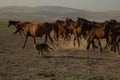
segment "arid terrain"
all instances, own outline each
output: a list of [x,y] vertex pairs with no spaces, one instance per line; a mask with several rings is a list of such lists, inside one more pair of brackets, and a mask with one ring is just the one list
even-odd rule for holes
[[[72,42],[74,41],[70,41],[63,43],[63,41],[55,42],[54,42],[56,47],[55,51],[49,51],[52,53],[49,55],[47,55],[43,57],[38,55],[37,51],[34,49],[33,44],[33,39],[31,38],[29,38],[25,48],[23,51],[22,48],[24,41],[24,35],[21,36],[18,34],[14,36],[13,33],[13,27],[9,27],[8,29],[7,25],[1,25],[0,28],[0,80],[120,80],[120,55],[113,53],[108,50],[104,50],[103,53],[100,53],[99,50],[95,50],[91,49],[88,51],[85,50],[85,45],[86,47],[85,41],[83,41],[80,48],[74,48]],[[37,42],[39,43],[44,41],[44,37],[42,38],[37,38]]]

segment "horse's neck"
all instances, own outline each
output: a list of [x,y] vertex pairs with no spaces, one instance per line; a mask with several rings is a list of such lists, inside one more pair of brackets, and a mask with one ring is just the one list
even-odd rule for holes
[[32,24],[30,27],[30,24],[23,24],[20,26],[23,31],[24,31],[31,28]]
[[100,23],[100,25],[98,29],[103,30],[104,30],[106,26],[105,27],[105,23]]

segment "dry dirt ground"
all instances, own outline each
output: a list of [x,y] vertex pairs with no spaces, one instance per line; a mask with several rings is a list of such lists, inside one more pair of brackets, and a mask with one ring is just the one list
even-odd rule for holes
[[[19,35],[13,36],[13,31],[12,33],[13,27],[9,28],[6,26],[2,26],[1,24],[0,29],[0,80],[120,80],[120,55],[109,52],[109,50],[104,50],[103,53],[100,53],[99,50],[95,50],[91,49],[88,51],[85,50],[86,43],[85,45],[84,43],[85,41],[82,42],[81,47],[82,48],[74,48],[72,45],[71,41],[63,43],[64,42],[54,42],[56,47],[55,51],[49,51],[52,53],[49,55],[47,55],[43,57],[38,55],[38,54],[34,48],[33,47],[33,39],[31,38],[29,38],[25,48],[26,49],[22,50],[22,46],[24,41],[24,37]],[[39,43],[43,41],[43,39],[39,38],[37,38],[37,42],[39,42]]]

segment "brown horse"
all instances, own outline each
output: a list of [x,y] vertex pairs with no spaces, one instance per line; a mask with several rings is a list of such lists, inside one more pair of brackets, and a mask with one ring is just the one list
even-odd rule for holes
[[67,27],[63,25],[64,26],[59,27],[59,31],[58,32],[59,36],[60,36],[65,40],[63,41],[67,40],[71,40],[71,32]]
[[52,22],[51,24],[53,27],[54,39],[58,41],[59,40],[59,36],[60,36],[65,39],[63,40],[67,40],[66,39],[70,38],[69,32],[71,32],[67,29],[68,28],[64,26],[64,21],[58,20],[56,22]]
[[82,30],[81,34],[82,34],[84,39],[86,39],[89,35],[92,29],[94,28],[98,28],[98,23],[97,22],[89,21],[86,19],[78,17],[76,26],[81,24],[81,32]]
[[[96,22],[92,21],[89,21],[83,18],[78,18],[79,22],[83,23],[82,24],[82,32],[81,32],[83,36],[85,39],[88,38],[93,39],[89,37],[94,37],[93,33],[94,35],[96,32],[94,31],[98,30],[96,31],[100,30],[101,33],[99,35],[101,34],[102,36],[102,30],[101,32],[100,27],[101,23]],[[104,30],[105,34],[104,35],[105,40],[106,38],[106,43],[107,41],[105,48],[108,44],[108,31],[109,27],[107,30],[108,23],[109,24],[107,20],[106,22],[103,22],[107,25],[103,27],[106,28]],[[92,41],[88,44],[87,49],[88,51],[90,44],[91,42],[92,44],[93,49],[98,48],[95,44],[94,40],[90,40]],[[102,28],[101,27],[101,29],[102,29]],[[98,35],[97,34],[97,36],[98,36]],[[89,43],[89,40],[88,41]],[[98,42],[99,42],[99,41],[98,40]]]
[[75,47],[75,41],[77,40],[78,43],[78,47],[80,47],[80,39],[78,38],[81,38],[81,25],[77,25],[78,21],[76,21],[76,22],[71,19],[69,19],[67,18],[65,22],[65,27],[66,25],[71,32],[72,30],[72,32],[74,35],[74,43],[73,43]]
[[[87,46],[87,49],[89,49],[89,45],[90,44],[89,41],[94,41],[94,39],[97,39],[99,43],[99,46],[100,46],[100,52],[102,51],[102,46],[101,45],[100,39],[103,39],[103,38],[106,39],[106,46],[105,46],[105,49],[109,46],[108,38],[110,30],[114,30],[114,29],[120,28],[120,24],[116,20],[105,21],[104,23],[93,23],[95,26],[98,26],[98,27],[93,27],[93,28],[92,27],[89,34],[90,34],[88,39],[88,46]],[[89,24],[91,24],[90,22]],[[92,40],[93,39],[93,40]]]
[[20,30],[22,30],[25,36],[25,40],[24,44],[22,48],[24,49],[26,43],[29,36],[33,37],[34,41],[34,45],[36,42],[35,36],[36,37],[43,37],[41,36],[45,35],[45,44],[47,41],[48,36],[51,41],[51,43],[54,47],[53,42],[53,41],[50,35],[50,34],[52,30],[52,25],[49,23],[46,22],[44,23],[35,24],[31,23],[22,23],[18,24],[16,28],[18,29],[13,33],[16,33]]
[[120,28],[120,22],[119,24],[116,20],[112,19],[109,21],[105,21],[105,23],[107,23],[105,28],[104,31],[105,31],[106,43],[105,50],[108,46],[109,48],[108,38],[110,31],[113,30]]
[[64,21],[58,20],[55,22],[53,22],[51,23],[53,32],[54,34],[54,39],[58,41],[59,39],[59,29],[64,23]]
[[120,43],[120,28],[112,30],[111,30],[109,34],[109,42],[111,45],[111,51],[114,51],[116,54],[116,48],[117,48],[119,55],[120,53],[119,45]]
[[97,39],[99,44],[100,50],[100,52],[102,52],[102,48],[100,40],[107,37],[105,36],[106,32],[105,30],[104,32],[104,30],[106,26],[106,23],[99,23],[99,27],[97,28],[92,28],[92,29],[88,38],[88,40],[87,51],[89,49],[90,43],[94,42],[94,39]]

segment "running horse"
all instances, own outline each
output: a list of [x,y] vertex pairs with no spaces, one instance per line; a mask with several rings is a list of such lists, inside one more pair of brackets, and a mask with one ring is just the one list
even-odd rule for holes
[[35,37],[43,37],[41,36],[45,35],[45,44],[47,42],[48,36],[50,40],[52,45],[53,45],[54,48],[53,41],[50,35],[50,34],[52,30],[52,25],[51,24],[46,22],[44,23],[40,23],[36,24],[24,22],[25,23],[21,23],[16,26],[17,30],[13,33],[15,34],[21,30],[22,31],[23,31],[25,38],[24,44],[22,48],[24,49],[25,46],[28,38],[30,35],[34,40],[34,44],[36,44],[36,40]]
[[120,28],[117,28],[112,30],[109,32],[109,39],[108,40],[111,45],[111,51],[114,51],[116,54],[116,47],[120,56],[120,51],[119,47],[120,41]]
[[98,28],[92,28],[92,31],[91,29],[90,34],[87,41],[88,41],[87,50],[89,49],[90,43],[94,42],[94,39],[97,39],[100,49],[100,51],[101,53],[103,49],[102,48],[101,41],[100,40],[104,38],[107,39],[109,37],[107,36],[106,35],[106,31],[105,30],[107,23],[105,22],[103,23],[99,23],[99,24]]

